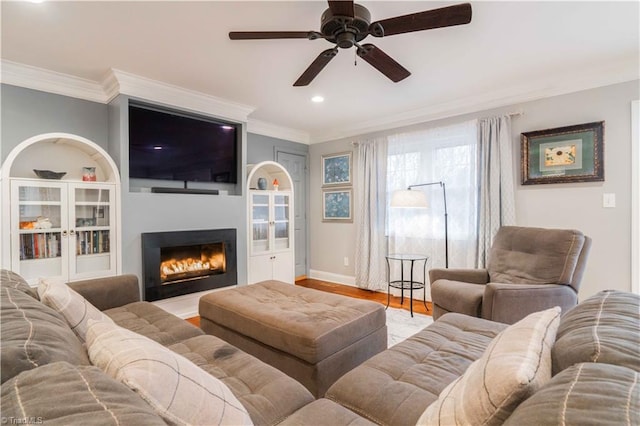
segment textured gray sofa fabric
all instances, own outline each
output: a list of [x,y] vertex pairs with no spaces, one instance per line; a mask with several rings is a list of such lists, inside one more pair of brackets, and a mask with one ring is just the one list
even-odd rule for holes
[[2,416],[10,425],[12,420],[21,421],[30,420],[28,424],[66,425],[141,425],[150,426],[166,424],[158,414],[143,400],[125,385],[109,377],[98,368],[91,366],[77,366],[64,362],[55,362],[36,369],[23,372],[2,385],[1,396]]
[[0,269],[0,287],[5,288],[13,288],[17,290],[21,291],[31,296],[36,299],[39,299],[38,295],[36,290],[29,285],[21,276],[12,271],[4,269]]
[[338,425],[355,426],[373,426],[375,424],[342,406],[332,401],[323,398],[315,401],[305,406],[279,424],[282,426],[334,426]]
[[293,380],[276,369],[214,336],[201,335],[170,346],[168,348],[187,358],[204,370],[224,382],[247,410],[255,424],[272,425],[279,423],[292,413],[314,400],[308,390],[298,382]]
[[186,339],[204,334],[200,329],[152,304],[147,302],[137,302],[104,311],[118,325],[132,331],[145,336],[153,340],[166,346],[173,344]]
[[489,253],[487,269],[433,269],[429,271],[434,314],[434,320],[448,312],[457,312],[505,323],[514,323],[531,313],[557,306],[565,311],[577,304],[577,293],[585,268],[592,240],[579,231],[571,230],[505,226],[498,230]]
[[66,361],[76,365],[90,365],[86,351],[63,317],[59,314],[24,292],[11,287],[1,286],[0,291],[0,327],[2,340],[0,346],[0,366],[2,383],[21,372],[26,370],[30,370],[52,362],[61,361]]
[[373,357],[338,380],[327,392],[325,397],[345,407],[375,423],[383,425],[414,425],[429,405],[438,398],[439,393],[450,383],[460,376],[470,364],[481,356],[490,342],[506,325],[455,313],[451,313],[443,316],[440,320],[408,339]]
[[266,362],[299,381],[317,397],[321,397],[331,384],[345,373],[367,359],[385,349],[387,344],[386,317],[383,304],[356,299],[295,286],[277,281],[265,281],[260,283],[212,293],[201,298],[199,306],[201,328],[207,333],[217,336]]
[[579,426],[588,425],[640,425],[640,373],[625,367],[607,364],[582,363],[573,365],[555,376],[532,396],[520,404],[503,425],[508,426],[573,425]]
[[68,283],[68,285],[83,296],[87,301],[100,310],[103,311],[113,308],[123,306],[127,304],[140,301],[140,291],[137,276],[129,274],[110,277],[98,278]]
[[505,226],[499,230],[494,239],[489,255],[487,268],[491,282],[518,284],[554,284],[571,285],[573,281],[573,275],[578,265],[586,237],[581,232],[574,230],[551,229]]
[[640,295],[611,290],[599,292],[572,309],[562,318],[555,343],[552,349],[552,356],[554,373],[557,373],[577,363],[586,362],[613,364],[627,367],[640,373]]

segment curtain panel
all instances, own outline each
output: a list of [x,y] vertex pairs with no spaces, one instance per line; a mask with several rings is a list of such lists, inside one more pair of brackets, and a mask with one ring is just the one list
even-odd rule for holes
[[502,116],[483,119],[479,121],[478,141],[478,173],[479,177],[478,216],[478,235],[476,251],[477,255],[474,267],[485,269],[489,252],[493,238],[501,226],[516,225],[514,185],[513,154],[511,136],[511,120],[509,116]]
[[355,256],[355,282],[357,287],[373,290],[386,289],[387,281],[385,260],[387,245],[385,234],[385,229],[387,206],[387,190],[386,186],[387,164],[387,139],[384,137],[371,140],[358,142],[356,175],[358,186],[355,196],[356,251]]

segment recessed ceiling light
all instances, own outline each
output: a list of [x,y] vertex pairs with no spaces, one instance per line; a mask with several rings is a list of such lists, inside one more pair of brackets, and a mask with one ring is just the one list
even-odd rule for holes
[[315,103],[319,103],[324,102],[324,97],[317,95],[313,97],[312,96],[311,101]]

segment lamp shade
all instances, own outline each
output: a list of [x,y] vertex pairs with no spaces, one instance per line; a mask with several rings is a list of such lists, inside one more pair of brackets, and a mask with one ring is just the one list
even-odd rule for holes
[[424,208],[428,207],[427,199],[423,191],[417,190],[400,190],[394,192],[391,199],[390,206],[393,207],[416,208]]

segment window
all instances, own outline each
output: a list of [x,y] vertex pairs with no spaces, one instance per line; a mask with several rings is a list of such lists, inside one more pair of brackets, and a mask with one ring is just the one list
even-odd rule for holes
[[[387,200],[391,200],[391,194],[397,190],[405,189],[410,185],[442,181],[445,185],[447,202],[449,250],[450,264],[460,267],[470,266],[469,259],[473,260],[473,247],[476,235],[477,207],[477,129],[475,120],[456,125],[396,135],[389,138],[387,173]],[[418,253],[430,255],[433,267],[444,266],[444,245],[445,231],[444,200],[442,188],[437,185],[414,188],[425,192],[429,205],[427,209],[387,208],[387,234],[389,238],[389,253]]]

